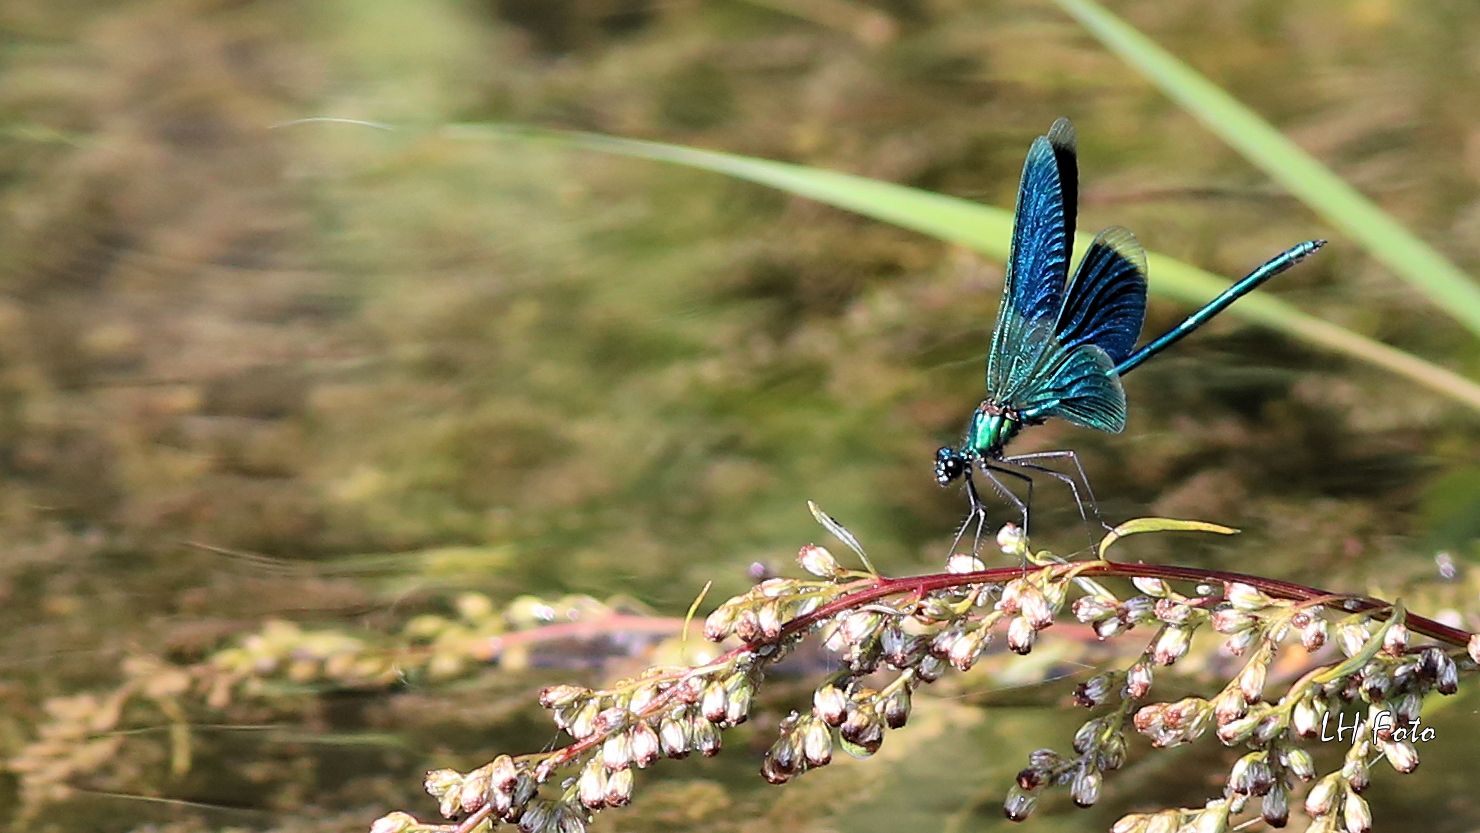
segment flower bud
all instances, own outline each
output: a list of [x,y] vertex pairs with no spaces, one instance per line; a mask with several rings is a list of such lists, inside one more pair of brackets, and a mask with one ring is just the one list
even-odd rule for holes
[[690,739],[687,720],[669,717],[662,720],[658,732],[662,754],[668,758],[679,759],[686,757],[690,750]]
[[1211,617],[1211,625],[1216,632],[1223,634],[1233,634],[1250,628],[1258,620],[1249,614],[1231,607],[1221,607],[1214,612]]
[[1288,770],[1301,781],[1308,781],[1314,777],[1315,768],[1312,756],[1302,747],[1292,746],[1285,753],[1285,760]]
[[553,833],[586,833],[588,820],[588,816],[570,804],[563,804],[556,813]]
[[631,753],[633,762],[640,768],[644,768],[657,761],[661,753],[661,745],[657,732],[648,724],[644,722],[639,722],[631,729]]
[[885,723],[890,728],[901,728],[906,724],[911,710],[911,692],[907,686],[901,685],[882,703],[881,710]]
[[1026,820],[1031,814],[1036,806],[1038,797],[1017,787],[1012,787],[1004,801],[1003,809],[1005,817],[1011,821],[1018,822]]
[[1008,523],[1003,526],[997,534],[996,541],[1002,552],[1011,556],[1026,557],[1028,551],[1026,537],[1021,529],[1014,524]]
[[705,719],[713,723],[722,723],[727,717],[729,706],[729,698],[727,689],[723,682],[717,679],[712,681],[705,687],[703,697],[700,703],[700,709]]
[[1383,650],[1391,656],[1401,656],[1406,650],[1409,640],[1409,632],[1406,626],[1399,621],[1390,625],[1384,633]]
[[1245,716],[1248,711],[1248,704],[1244,699],[1242,693],[1236,687],[1219,693],[1212,701],[1216,722],[1221,726]]
[[1098,621],[1106,617],[1116,614],[1118,607],[1115,599],[1097,595],[1087,595],[1075,600],[1071,608],[1074,615],[1080,622],[1087,623]]
[[845,719],[848,705],[848,698],[841,688],[831,683],[827,683],[815,691],[813,703],[815,714],[826,724],[833,727],[840,726]]
[[1343,808],[1343,819],[1347,833],[1369,833],[1372,825],[1372,820],[1369,806],[1365,799],[1349,788],[1346,792]]
[[580,686],[572,685],[555,685],[543,688],[539,694],[539,701],[542,707],[548,709],[555,709],[570,705],[591,694],[589,690]]
[[491,787],[491,765],[486,765],[470,771],[464,778],[459,790],[459,802],[461,806],[462,812],[469,813],[474,812],[481,808],[486,801]]
[[880,644],[885,660],[896,669],[903,670],[916,664],[925,653],[926,641],[921,637],[907,634],[891,623],[882,633]]
[[1480,664],[1480,633],[1476,633],[1471,635],[1467,643],[1467,652],[1472,662]]
[[1190,833],[1224,833],[1228,830],[1229,810],[1228,801],[1220,799],[1207,802],[1204,809],[1197,813],[1191,825]]
[[1314,818],[1328,815],[1333,811],[1340,786],[1339,773],[1332,773],[1319,779],[1308,793],[1305,802],[1305,809],[1307,814]]
[[850,710],[847,717],[839,729],[841,736],[850,743],[871,754],[879,748],[883,739],[883,726],[871,708],[855,708]]
[[1152,670],[1150,665],[1144,661],[1140,661],[1131,666],[1127,673],[1126,684],[1126,696],[1133,700],[1141,699],[1146,696],[1152,684]]
[[1260,701],[1267,677],[1267,664],[1265,658],[1256,654],[1255,658],[1248,663],[1238,676],[1238,687],[1246,702],[1252,704]]
[[1127,628],[1127,623],[1117,616],[1111,616],[1095,622],[1094,629],[1098,638],[1103,641],[1114,636]]
[[1053,622],[1055,614],[1055,608],[1041,591],[1032,587],[1026,587],[1020,596],[1020,609],[1023,616],[1034,630],[1041,630],[1050,626]]
[[844,571],[838,561],[825,547],[809,544],[800,549],[797,558],[802,569],[811,574],[823,578],[835,578],[840,576]]
[[1304,697],[1293,706],[1291,721],[1292,727],[1297,734],[1305,738],[1312,738],[1316,736],[1325,713],[1324,702],[1311,697]]
[[1021,655],[1025,655],[1030,652],[1037,632],[1026,618],[1020,616],[1012,619],[1008,627],[1007,644],[1011,650]]
[[418,825],[417,820],[408,813],[397,811],[388,814],[376,820],[370,829],[370,833],[404,833]]
[[518,827],[524,833],[547,833],[550,823],[554,821],[555,815],[555,806],[554,802],[543,800],[530,804],[519,818]]
[[622,769],[607,775],[604,797],[605,804],[612,807],[622,807],[630,803],[634,782],[634,777],[632,769]]
[[1284,787],[1276,784],[1263,797],[1261,808],[1261,814],[1265,822],[1275,828],[1283,828],[1288,823],[1289,811],[1288,794]]
[[783,727],[783,731],[781,735],[768,751],[767,756],[776,772],[788,776],[797,772],[801,764],[802,759],[796,743],[796,738]]
[[1336,634],[1338,646],[1345,656],[1351,657],[1361,652],[1370,635],[1366,627],[1363,623],[1355,621],[1348,621],[1339,625]]
[[1154,643],[1153,650],[1153,658],[1156,663],[1165,666],[1170,666],[1187,653],[1190,645],[1191,633],[1185,628],[1169,625],[1164,627]]
[[964,671],[969,670],[980,656],[984,648],[987,632],[982,629],[976,629],[962,635],[952,643],[947,657],[950,664],[959,670]]
[[605,806],[605,798],[607,777],[605,769],[597,758],[592,758],[583,768],[577,783],[577,796],[582,805],[592,810],[598,810]]
[[625,769],[629,766],[632,760],[632,748],[630,736],[625,732],[620,731],[607,737],[603,743],[601,756],[603,764],[609,771],[617,771]]
[[1145,833],[1150,818],[1149,814],[1133,813],[1124,816],[1117,820],[1111,829],[1111,833]]
[[831,731],[826,724],[819,720],[814,719],[807,722],[806,726],[802,733],[802,752],[807,762],[812,766],[824,766],[831,761],[833,740]]
[[882,615],[876,612],[868,610],[856,610],[846,615],[842,622],[842,628],[846,642],[853,644],[858,644],[870,639],[884,622]]
[[1262,610],[1272,605],[1272,599],[1252,585],[1240,582],[1228,583],[1225,592],[1225,598],[1233,607],[1242,611],[1253,612]]
[[740,610],[738,605],[731,601],[724,604],[717,608],[706,618],[704,629],[705,637],[711,641],[718,642],[723,640],[733,633]]
[[1417,768],[1419,761],[1416,749],[1412,742],[1405,740],[1395,741],[1379,742],[1379,748],[1390,764],[1396,771],[1406,774]]
[[1159,598],[1170,595],[1170,588],[1164,581],[1158,578],[1143,576],[1134,576],[1131,583],[1141,592],[1149,596]]
[[987,568],[981,559],[970,553],[954,553],[947,559],[946,568],[946,573],[959,575],[983,571]]
[[1076,686],[1073,697],[1076,705],[1087,708],[1097,707],[1106,703],[1116,687],[1117,679],[1112,673],[1101,673]]
[[1076,774],[1071,785],[1071,798],[1076,805],[1083,808],[1092,806],[1099,800],[1103,777],[1100,772],[1088,767],[1082,767]]
[[1314,616],[1307,625],[1302,628],[1301,635],[1302,646],[1309,652],[1313,652],[1319,649],[1325,644],[1328,634],[1329,625],[1326,619],[1320,616]]
[[915,669],[915,674],[918,679],[926,683],[934,682],[944,674],[948,666],[945,660],[931,655],[922,657]]
[[720,732],[713,723],[706,720],[698,720],[691,723],[691,729],[694,745],[704,757],[712,757],[718,754],[721,749],[722,743]]

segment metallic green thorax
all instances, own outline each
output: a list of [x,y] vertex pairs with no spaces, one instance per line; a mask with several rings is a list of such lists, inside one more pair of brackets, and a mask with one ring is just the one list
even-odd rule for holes
[[1004,445],[1014,437],[1023,423],[1014,411],[984,401],[974,413],[967,432],[965,448],[980,456],[989,458],[997,456]]

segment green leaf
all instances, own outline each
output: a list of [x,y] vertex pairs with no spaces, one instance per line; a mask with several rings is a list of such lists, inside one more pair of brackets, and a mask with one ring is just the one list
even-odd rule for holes
[[1472,278],[1247,107],[1166,50],[1092,0],[1057,0],[1060,6],[1093,35],[1228,144],[1333,225],[1361,244],[1368,252],[1476,334],[1480,334],[1480,287]]
[[1103,538],[1098,547],[1098,557],[1104,559],[1106,551],[1120,539],[1137,534],[1168,531],[1197,531],[1228,535],[1237,534],[1240,530],[1208,522],[1151,517],[1134,519],[1123,523],[1116,527]]
[[[452,125],[438,131],[441,136],[465,140],[513,139],[536,140],[573,148],[670,163],[715,172],[778,189],[958,244],[1005,262],[1012,226],[1012,212],[957,198],[859,176],[709,150],[588,133],[485,123]],[[1480,411],[1480,385],[1415,356],[1299,311],[1278,299],[1255,292],[1231,308],[1230,312],[1309,343],[1395,373]],[[1149,255],[1152,293],[1198,306],[1228,286],[1228,282],[1189,264],[1154,253]],[[1088,247],[1091,237],[1079,234],[1075,244],[1081,251]]]

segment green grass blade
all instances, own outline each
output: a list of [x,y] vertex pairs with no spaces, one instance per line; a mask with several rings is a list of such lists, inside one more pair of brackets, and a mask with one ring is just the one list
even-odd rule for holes
[[[695,148],[594,134],[492,124],[466,124],[446,127],[438,134],[457,139],[521,139],[551,142],[567,147],[666,162],[724,174],[775,188],[970,248],[999,261],[1006,260],[1013,216],[1007,211],[957,198],[849,174]],[[1480,411],[1480,385],[1412,355],[1304,313],[1275,298],[1255,292],[1231,308],[1230,312],[1302,340],[1401,375]],[[1153,293],[1198,306],[1228,286],[1228,282],[1198,268],[1169,257],[1149,255]],[[1076,245],[1082,252],[1091,243],[1088,235],[1078,235]]]
[[1219,137],[1328,221],[1476,334],[1480,334],[1480,287],[1473,279],[1248,108],[1186,64],[1092,0],[1057,0],[1060,6],[1109,49],[1122,58]]

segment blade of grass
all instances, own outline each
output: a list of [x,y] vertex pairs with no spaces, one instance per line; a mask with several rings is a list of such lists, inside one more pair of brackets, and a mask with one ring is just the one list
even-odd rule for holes
[[[768,186],[967,247],[1000,261],[1006,258],[1012,223],[1011,212],[957,198],[853,175],[697,148],[586,133],[494,124],[464,124],[445,127],[438,134],[455,139],[523,139],[550,142],[567,147],[665,162],[719,173]],[[1301,312],[1278,299],[1255,292],[1231,308],[1231,312],[1299,339],[1393,372],[1480,411],[1480,384],[1405,352]],[[1153,293],[1198,306],[1228,286],[1228,282],[1198,268],[1166,256],[1149,255]],[[1082,252],[1090,244],[1090,236],[1078,235],[1076,244]]]
[[1093,0],[1055,0],[1088,31],[1223,140],[1329,222],[1358,242],[1373,256],[1476,334],[1480,334],[1480,286],[1459,268],[1236,99]]

